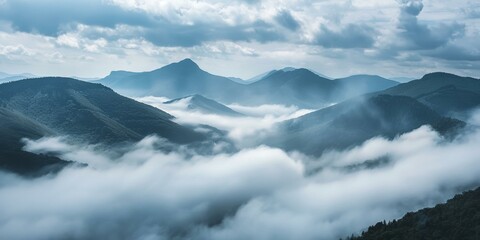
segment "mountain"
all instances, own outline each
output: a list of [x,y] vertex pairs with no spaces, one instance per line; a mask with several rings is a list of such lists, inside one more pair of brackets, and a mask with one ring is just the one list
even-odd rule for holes
[[301,68],[288,71],[276,71],[260,80],[248,85],[248,95],[252,97],[247,98],[252,102],[257,104],[266,103],[272,103],[290,105],[294,105],[312,108],[320,107],[331,102],[332,97],[334,97],[333,93],[336,88],[335,82],[321,77],[309,70]]
[[108,76],[98,81],[126,95],[139,96],[161,96],[174,99],[197,94],[226,104],[237,103],[245,105],[275,104],[294,105],[304,108],[320,108],[335,102],[340,102],[346,99],[374,91],[379,91],[394,86],[399,83],[376,76],[360,75],[333,81],[317,74],[307,69],[285,68],[268,72],[246,81],[213,75],[203,70],[194,62],[190,59],[186,59],[179,62],[170,64],[154,71],[137,73],[122,71],[114,71]]
[[327,79],[332,80],[332,78],[318,72],[313,70],[311,70],[312,72],[323,78]]
[[213,114],[226,116],[237,117],[244,116],[243,114],[239,113],[224,105],[213,100],[197,94],[181,98],[180,98],[165,102],[164,104],[172,104],[179,103],[186,104],[188,109],[193,110],[199,111],[206,114]]
[[478,240],[480,237],[480,187],[475,190],[466,192],[457,196],[443,204],[440,204],[432,208],[428,208],[412,213],[408,213],[402,218],[388,223],[380,222],[375,225],[370,227],[358,237],[347,238],[353,240],[381,240],[385,239],[408,240],[414,239],[431,240],[450,240],[454,239],[469,240]]
[[379,94],[385,94],[407,96],[414,98],[435,110],[441,114],[446,114],[452,116],[460,116],[468,114],[469,111],[479,106],[480,106],[480,80],[474,78],[457,76],[452,74],[438,72],[425,75],[421,79],[402,84],[378,93]]
[[335,81],[340,84],[338,92],[346,97],[365,94],[366,93],[375,92],[387,89],[395,86],[399,84],[399,82],[394,81],[375,75],[354,75],[344,78],[336,79]]
[[273,73],[274,73],[279,70],[273,70],[266,72],[253,77],[245,81],[248,83],[253,83],[258,81],[268,76]]
[[54,135],[54,132],[46,127],[26,117],[19,113],[0,107],[0,170],[11,172],[27,176],[32,176],[41,175],[48,172],[58,170],[67,165],[69,163],[55,157],[34,154],[22,150],[23,145],[20,139],[24,138],[37,139],[46,136],[50,136]]
[[160,96],[171,98],[177,98],[190,95],[199,94],[215,99],[223,100],[227,102],[234,102],[241,93],[241,90],[245,87],[243,84],[237,83],[225,77],[213,75],[199,68],[199,66],[190,59],[186,59],[179,62],[171,64],[153,71],[140,73],[122,72],[113,72],[108,76],[100,81],[100,82],[121,92],[137,96],[145,96],[149,95]]
[[389,138],[411,131],[423,125],[428,124],[438,131],[445,134],[465,124],[461,121],[443,117],[428,107],[412,98],[403,96],[378,95],[371,97],[361,97],[349,100],[333,106],[316,111],[298,118],[281,123],[274,134],[264,141],[270,145],[288,150],[297,150],[308,154],[317,156],[329,149],[344,149],[361,143],[376,136],[383,136]]
[[0,72],[0,79],[3,78],[5,78],[11,76],[10,74],[2,72]]
[[0,73],[0,83],[2,83],[14,81],[20,80],[22,79],[33,78],[36,76],[28,73],[20,74],[14,74]]
[[229,77],[227,78],[234,82],[242,84],[248,84],[247,80],[242,79],[237,77]]
[[250,98],[253,100],[257,99],[259,104],[267,102],[281,104],[289,105],[293,104],[298,106],[310,108],[320,108],[335,102],[339,102],[349,98],[372,92],[383,90],[397,85],[400,83],[377,76],[371,75],[356,75],[332,81],[315,73],[310,70],[302,68],[298,69],[292,68],[286,68],[281,70],[271,72],[261,79],[248,85],[249,96],[256,96]]
[[[263,79],[274,73],[279,71],[286,72],[293,71],[297,69],[297,68],[290,67],[286,67],[279,70],[272,70],[258,75],[247,80],[244,80],[244,82],[248,83],[252,83]],[[330,79],[330,78],[324,75],[314,71],[310,70],[308,70],[323,78]]]
[[414,80],[418,78],[406,77],[389,77],[388,79],[402,83],[408,82]]
[[150,134],[156,134],[177,143],[187,143],[203,139],[202,135],[190,129],[172,122],[172,116],[158,109],[122,96],[110,89],[100,84],[90,83],[68,78],[52,77],[29,79],[8,83],[0,84],[0,106],[8,110],[17,112],[37,123],[41,124],[61,135],[66,135],[93,143],[114,143],[128,141],[137,141]]

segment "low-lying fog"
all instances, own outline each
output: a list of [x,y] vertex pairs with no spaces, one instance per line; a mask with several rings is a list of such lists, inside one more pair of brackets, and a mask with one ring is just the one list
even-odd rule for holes
[[258,138],[269,131],[274,124],[286,120],[296,118],[314,111],[311,109],[300,109],[295,106],[273,105],[263,105],[254,107],[238,105],[239,104],[228,105],[228,107],[237,112],[246,115],[242,117],[225,116],[202,112],[197,110],[188,110],[188,99],[184,99],[170,104],[163,104],[170,99],[159,97],[144,97],[144,98],[135,99],[163,110],[176,117],[176,122],[182,124],[205,124],[228,132],[228,137],[241,147],[251,146],[251,143],[255,143],[251,138]]
[[[0,239],[229,239],[337,239],[356,233],[377,222],[401,217],[407,212],[434,205],[450,198],[455,194],[480,184],[480,147],[480,130],[471,129],[454,140],[445,140],[427,125],[391,140],[374,138],[350,150],[327,153],[316,160],[295,152],[288,152],[265,146],[250,146],[246,143],[271,127],[273,123],[302,115],[311,111],[293,107],[273,106],[248,107],[233,105],[229,107],[250,116],[238,118],[226,117],[186,111],[182,106],[161,104],[161,99],[145,98],[140,100],[154,105],[177,117],[177,122],[192,124],[207,124],[226,131],[243,149],[235,153],[219,153],[215,155],[191,155],[190,150],[182,148],[166,154],[154,146],[165,144],[165,140],[150,136],[127,148],[106,150],[95,146],[69,144],[64,138],[44,138],[36,141],[25,139],[25,150],[37,153],[53,153],[64,159],[87,163],[89,167],[70,167],[57,174],[35,179],[25,179],[4,173],[0,174]],[[472,116],[471,123],[480,124],[480,114]]]

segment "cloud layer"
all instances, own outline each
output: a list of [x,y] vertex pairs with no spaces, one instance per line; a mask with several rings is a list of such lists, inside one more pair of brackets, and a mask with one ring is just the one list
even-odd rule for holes
[[[213,155],[192,155],[182,148],[166,154],[157,147],[166,144],[164,140],[151,136],[129,147],[105,150],[96,146],[72,145],[61,138],[45,138],[37,141],[25,140],[25,151],[54,154],[66,159],[88,163],[89,167],[70,167],[55,175],[34,179],[24,179],[0,172],[0,238],[11,239],[173,239],[337,239],[360,231],[377,221],[399,218],[405,213],[444,201],[460,191],[480,185],[480,165],[478,164],[480,133],[476,128],[452,141],[444,139],[426,125],[391,141],[381,138],[374,138],[348,151],[326,153],[318,159],[312,159],[295,152],[287,153],[281,150],[262,146],[244,149],[235,153],[220,153]],[[475,124],[479,118],[476,114],[470,121]]]
[[235,143],[239,147],[257,146],[259,139],[266,134],[273,130],[272,128],[275,124],[289,119],[296,118],[314,111],[311,109],[300,109],[294,106],[272,105],[263,105],[252,107],[235,104],[227,106],[231,109],[245,115],[240,117],[236,116],[224,116],[188,109],[189,100],[187,99],[170,104],[163,104],[169,99],[161,97],[154,97],[150,96],[136,99],[139,101],[153,106],[163,110],[174,116],[177,123],[192,125],[208,125],[227,132],[227,137]]

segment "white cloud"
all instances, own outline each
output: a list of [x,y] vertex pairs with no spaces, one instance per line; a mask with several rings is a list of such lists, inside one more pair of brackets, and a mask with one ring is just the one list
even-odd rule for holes
[[[319,159],[309,159],[297,153],[286,153],[280,150],[262,146],[245,150],[232,154],[219,154],[212,156],[191,156],[180,151],[164,153],[154,147],[165,142],[155,137],[149,137],[119,154],[112,149],[104,152],[94,146],[74,146],[57,139],[42,139],[38,141],[27,141],[26,149],[36,152],[54,152],[66,159],[100,159],[110,164],[97,165],[100,161],[90,161],[91,167],[65,169],[57,175],[34,179],[22,179],[1,173],[0,196],[0,237],[7,239],[74,239],[97,238],[136,239],[167,239],[175,237],[185,239],[335,239],[356,233],[378,221],[400,217],[406,212],[433,205],[451,197],[460,190],[480,184],[480,167],[478,163],[480,133],[476,130],[450,143],[426,126],[391,141],[377,138],[348,151],[327,154]],[[369,160],[387,157],[389,162],[373,168],[351,168]]]
[[78,40],[76,36],[72,36],[71,34],[64,34],[57,37],[57,42],[58,44],[68,46],[68,47],[79,48],[79,44]]
[[309,109],[300,109],[294,106],[272,105],[261,105],[256,107],[244,106],[235,104],[227,106],[233,110],[246,115],[243,117],[221,116],[188,109],[189,99],[183,99],[177,102],[170,104],[162,104],[168,99],[163,97],[154,97],[150,96],[136,99],[141,102],[151,105],[167,112],[177,118],[173,121],[183,124],[191,124],[196,125],[203,124],[211,126],[228,132],[228,136],[237,143],[240,147],[251,146],[256,146],[257,140],[269,132],[276,123],[290,119],[299,117],[313,111]]
[[[329,75],[343,77],[347,74],[365,73],[392,76],[419,76],[439,69],[463,75],[478,75],[478,54],[455,54],[450,51],[426,51],[418,49],[442,46],[446,43],[453,44],[453,48],[461,46],[464,53],[477,53],[476,40],[479,36],[478,23],[468,9],[475,5],[471,1],[463,0],[452,3],[427,0],[421,1],[362,1],[321,1],[313,2],[305,0],[287,1],[239,1],[192,1],[109,0],[76,4],[76,9],[65,9],[60,23],[53,20],[35,21],[33,17],[18,20],[15,14],[3,14],[6,19],[0,20],[0,46],[15,46],[20,43],[36,55],[11,55],[3,56],[1,71],[32,72],[38,75],[71,75],[100,77],[118,69],[138,71],[151,70],[186,57],[194,58],[207,70],[217,74],[247,78],[272,69],[293,65],[310,68]],[[419,12],[417,28],[429,29],[430,33],[401,35],[403,30],[398,28],[402,9]],[[370,32],[356,29],[357,35],[363,36],[363,45],[348,41],[348,31],[339,31],[357,23],[363,29],[375,29],[375,38],[367,39]],[[293,32],[277,23],[278,14],[287,9],[300,27]],[[114,16],[107,18],[84,8],[93,4],[106,9],[116,9]],[[59,52],[66,58],[62,61],[53,61],[43,58],[45,52]],[[356,47],[368,49],[332,49],[328,47]],[[48,30],[49,34],[41,35],[38,29]],[[322,26],[327,26],[330,31],[322,30]],[[60,11],[61,6],[50,11]],[[321,42],[324,47],[313,45]],[[57,37],[52,37],[52,33],[58,33]]]

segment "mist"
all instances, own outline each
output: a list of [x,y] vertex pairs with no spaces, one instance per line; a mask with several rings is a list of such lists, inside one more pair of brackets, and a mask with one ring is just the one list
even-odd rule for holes
[[471,119],[473,127],[455,139],[445,139],[426,125],[391,140],[378,137],[371,139],[356,147],[345,151],[330,151],[317,158],[312,158],[297,152],[289,152],[266,146],[248,147],[234,153],[220,153],[213,155],[193,155],[181,148],[166,153],[156,146],[166,144],[166,140],[152,136],[121,150],[100,148],[89,145],[74,145],[65,140],[69,137],[33,140],[25,139],[25,150],[37,153],[57,155],[63,159],[85,163],[89,166],[71,166],[58,173],[34,179],[26,179],[5,173],[0,173],[0,239],[252,239],[336,239],[358,233],[378,221],[400,218],[407,212],[431,206],[447,200],[456,194],[480,184],[479,148],[480,132],[475,125],[479,118],[477,113]]
[[287,106],[275,104],[255,106],[245,106],[237,104],[228,105],[231,109],[245,115],[240,117],[226,116],[202,112],[196,110],[188,109],[188,99],[183,99],[172,104],[163,104],[170,99],[163,97],[150,97],[137,98],[136,100],[158,108],[171,114],[175,117],[174,121],[180,124],[195,125],[208,125],[227,132],[227,137],[235,142],[240,148],[257,146],[261,137],[266,135],[272,131],[274,131],[273,126],[277,123],[287,120],[300,117],[315,110],[312,109],[302,109],[295,106]]

